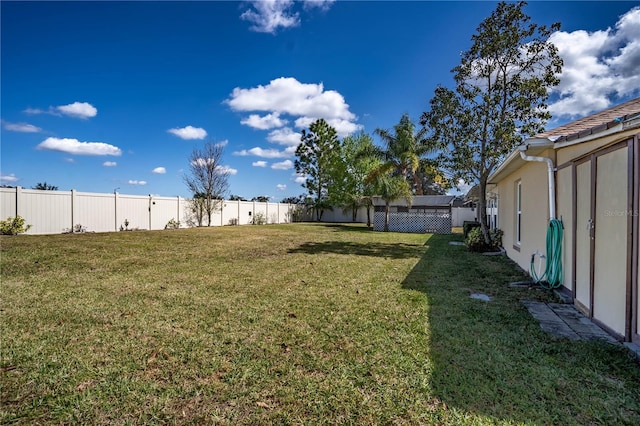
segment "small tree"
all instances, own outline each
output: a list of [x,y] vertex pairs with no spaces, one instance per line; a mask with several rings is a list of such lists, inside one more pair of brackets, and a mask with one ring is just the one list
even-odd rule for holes
[[337,135],[337,131],[323,119],[319,119],[310,125],[309,129],[302,130],[301,142],[296,149],[295,169],[298,174],[305,176],[306,180],[302,186],[308,190],[309,195],[313,198],[311,204],[316,213],[316,219],[320,221],[324,210],[332,206],[331,197],[335,195],[339,189],[338,178],[344,175],[338,170],[341,165],[340,152],[341,145]]
[[45,182],[39,183],[36,184],[32,189],[40,190],[44,190],[57,191],[58,189],[58,187],[53,185],[47,184],[46,181]]
[[422,115],[421,124],[431,132],[431,138],[439,144],[442,153],[439,157],[442,165],[450,172],[455,183],[462,179],[469,184],[477,183],[479,187],[478,207],[483,236],[486,244],[490,244],[486,211],[486,190],[488,177],[508,154],[526,138],[544,130],[544,126],[550,115],[546,108],[549,90],[558,84],[562,63],[555,46],[548,41],[551,31],[559,29],[559,24],[554,24],[550,29],[530,23],[530,17],[522,12],[525,2],[512,3],[500,2],[492,14],[481,23],[472,39],[471,49],[462,54],[461,64],[454,68],[455,91],[439,86],[430,102],[431,109]]
[[189,161],[189,174],[184,176],[185,183],[193,195],[192,204],[192,210],[196,216],[200,227],[205,217],[207,220],[207,226],[211,226],[211,222],[214,211],[219,210],[222,201],[229,188],[228,179],[229,172],[222,166],[223,145],[207,142],[202,149],[195,148],[192,152]]
[[397,175],[377,175],[375,183],[378,195],[385,201],[385,220],[384,231],[388,232],[389,228],[390,202],[405,197],[411,204],[412,194],[410,186],[407,180],[401,176]]
[[352,221],[355,222],[357,213],[359,207],[364,206],[367,208],[367,225],[369,228],[371,224],[370,215],[370,209],[372,205],[372,201],[371,197],[375,195],[375,186],[372,182],[368,182],[367,178],[376,168],[380,166],[381,162],[377,157],[370,154],[375,150],[375,146],[370,135],[360,131],[359,133],[345,137],[342,142],[342,155],[345,166],[345,175],[342,187],[342,200],[341,205],[344,207],[345,211],[350,209],[352,213]]

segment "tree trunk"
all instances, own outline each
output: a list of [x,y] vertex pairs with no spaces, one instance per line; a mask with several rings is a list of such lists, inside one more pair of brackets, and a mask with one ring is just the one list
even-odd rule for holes
[[481,177],[479,184],[479,201],[478,206],[480,223],[483,236],[484,240],[487,245],[491,245],[488,228],[488,219],[486,209],[486,195],[487,177]]
[[389,218],[390,214],[389,212],[390,208],[390,204],[389,201],[386,201],[385,208],[385,219],[384,232],[388,232],[389,230]]
[[422,180],[418,172],[414,172],[413,174],[413,178],[415,187],[415,194],[421,196],[419,195],[424,195],[423,185],[422,184]]
[[370,228],[371,228],[371,222],[370,209],[370,205],[368,205],[366,206],[367,212],[367,227]]

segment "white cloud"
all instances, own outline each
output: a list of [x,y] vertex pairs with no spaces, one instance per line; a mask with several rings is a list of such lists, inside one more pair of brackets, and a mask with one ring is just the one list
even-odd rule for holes
[[556,46],[564,62],[560,83],[551,93],[559,98],[549,104],[549,111],[556,117],[579,117],[610,107],[619,98],[634,96],[640,92],[640,58],[640,7],[636,7],[620,17],[614,28],[592,32],[580,30],[569,33],[560,31],[553,34],[550,39]]
[[286,184],[277,184],[276,186],[277,190],[282,191],[286,190],[287,186]]
[[229,98],[224,101],[232,110],[242,112],[261,112],[266,114],[252,114],[247,118],[242,119],[241,123],[262,130],[270,130],[266,139],[272,143],[287,146],[284,152],[276,149],[255,147],[249,150],[237,151],[234,155],[253,155],[268,158],[287,158],[295,155],[295,148],[299,145],[302,134],[285,125],[290,121],[294,121],[295,127],[301,129],[309,127],[311,123],[321,118],[325,120],[336,129],[338,136],[342,137],[360,130],[364,127],[356,123],[357,117],[349,110],[349,106],[341,94],[333,90],[325,90],[323,84],[304,84],[293,78],[280,77],[271,81],[265,86],[261,85],[251,88],[234,88]]
[[152,173],[157,174],[165,174],[166,172],[166,171],[165,167],[157,167],[152,170]]
[[3,121],[4,128],[9,131],[19,132],[26,133],[37,133],[42,131],[42,129],[36,126],[26,123],[12,123]]
[[258,129],[262,130],[266,130],[279,127],[286,125],[289,122],[280,118],[278,112],[273,113],[262,116],[256,114],[252,114],[248,117],[240,121],[242,124]]
[[256,161],[252,163],[252,166],[257,167],[263,167],[263,168],[267,166],[267,162],[265,161]]
[[230,99],[225,101],[234,111],[265,111],[289,114],[295,116],[321,118],[327,119],[338,118],[345,120],[355,120],[356,116],[349,111],[349,105],[345,103],[344,97],[336,91],[332,90],[325,91],[322,83],[316,84],[304,84],[293,78],[282,77],[272,80],[268,85],[245,89],[237,87],[233,89]]
[[220,174],[235,175],[237,174],[238,170],[230,167],[228,166],[217,166],[216,169]]
[[275,149],[264,149],[259,147],[255,147],[248,150],[244,150],[233,152],[233,155],[242,156],[254,156],[273,159],[274,158],[287,158],[292,157],[295,153],[295,147],[290,147],[282,151]]
[[291,128],[285,127],[284,128],[271,131],[267,137],[267,140],[271,142],[283,145],[292,146],[297,146],[301,141],[302,133],[294,132]]
[[23,112],[33,115],[42,114],[49,114],[59,116],[64,115],[76,118],[85,119],[95,117],[97,114],[97,108],[86,102],[76,102],[75,103],[53,107],[51,106],[45,110],[37,108],[26,108]]
[[305,182],[306,182],[306,176],[298,173],[293,173],[292,176],[292,180],[296,183],[301,184]]
[[92,105],[86,102],[73,102],[75,103],[55,107],[55,110],[61,114],[77,118],[81,118],[84,119],[94,117],[97,115],[97,109]]
[[224,147],[228,145],[229,141],[228,140],[224,140],[222,141],[221,141],[215,144],[215,146],[222,147]]
[[204,139],[207,135],[206,129],[201,128],[197,128],[190,125],[182,128],[173,128],[168,130],[168,132],[173,134],[185,140]]
[[463,195],[467,194],[472,187],[473,185],[468,184],[464,179],[459,179],[457,183],[457,188],[451,188],[447,193],[447,195]]
[[4,175],[0,174],[0,182],[2,182],[4,184],[11,184],[16,182],[20,179],[16,177],[15,174]]
[[106,161],[101,164],[105,167],[116,167],[117,165],[117,163],[112,161]]
[[143,180],[130,180],[129,179],[128,184],[131,185],[143,186],[147,184],[147,182]]
[[93,155],[97,156],[106,155],[119,156],[123,153],[118,147],[102,142],[82,142],[72,138],[60,138],[50,137],[41,142],[37,147],[37,149],[44,150],[49,150],[63,152],[78,155]]
[[280,27],[284,29],[300,25],[299,14],[290,12],[294,4],[293,0],[260,0],[251,2],[252,9],[248,9],[240,15],[241,19],[246,20],[253,23],[249,30],[258,32],[275,34]]
[[[40,109],[36,108],[26,108],[23,112],[30,115],[35,115],[40,114],[49,113],[49,111]],[[52,108],[50,111],[53,111]]]
[[335,0],[307,0],[303,1],[304,9],[309,10],[314,9],[318,9],[322,11],[327,11],[335,2]]
[[293,168],[294,164],[291,160],[285,160],[285,161],[274,163],[271,167],[272,169],[277,170],[288,170]]

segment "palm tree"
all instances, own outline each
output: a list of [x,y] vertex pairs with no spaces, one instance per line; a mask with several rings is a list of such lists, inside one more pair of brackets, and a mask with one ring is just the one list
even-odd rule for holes
[[435,147],[425,136],[427,129],[423,128],[416,132],[415,126],[411,121],[407,113],[403,113],[399,123],[395,125],[393,132],[379,128],[374,131],[381,138],[385,145],[385,150],[375,146],[372,154],[381,159],[383,163],[374,173],[378,175],[393,173],[413,182],[413,187],[416,195],[423,195],[421,168],[421,159],[427,154],[434,151]]
[[412,193],[409,184],[406,179],[398,175],[392,176],[387,174],[383,175],[379,175],[376,181],[377,192],[385,202],[385,219],[384,232],[389,232],[389,218],[390,202],[400,198],[406,197],[410,204],[412,200]]

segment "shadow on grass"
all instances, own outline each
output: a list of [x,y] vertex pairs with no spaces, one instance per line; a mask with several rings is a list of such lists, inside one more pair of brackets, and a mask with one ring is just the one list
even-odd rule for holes
[[355,255],[358,256],[369,256],[394,259],[417,258],[421,256],[424,250],[424,246],[399,243],[358,243],[342,241],[328,241],[324,242],[310,242],[302,244],[298,247],[288,250],[288,253],[325,254]]
[[340,232],[352,232],[363,233],[374,232],[372,229],[367,227],[366,224],[356,223],[327,223],[323,225],[329,229]]
[[[640,370],[621,347],[595,342],[578,342],[555,338],[544,333],[522,305],[520,301],[550,298],[548,293],[534,290],[509,288],[507,283],[523,279],[523,273],[506,257],[489,257],[467,252],[465,247],[449,245],[449,241],[460,240],[460,236],[433,235],[429,240],[430,247],[402,283],[403,288],[423,292],[427,295],[430,340],[429,355],[433,365],[431,387],[443,410],[458,409],[462,416],[479,416],[490,422],[557,424],[639,424],[640,418]],[[469,298],[475,292],[490,295],[490,302]]]

